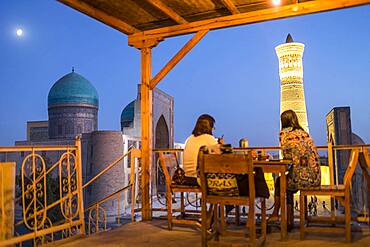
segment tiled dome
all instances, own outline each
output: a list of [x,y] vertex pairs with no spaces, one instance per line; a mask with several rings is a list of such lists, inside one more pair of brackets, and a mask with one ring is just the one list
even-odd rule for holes
[[64,76],[55,83],[50,90],[48,96],[48,107],[63,104],[85,104],[92,105],[98,107],[99,101],[97,92],[93,85],[89,81],[79,74],[72,71],[72,72]]
[[132,123],[134,121],[135,105],[136,100],[134,100],[126,106],[122,111],[121,116],[121,126],[124,127],[129,127]]

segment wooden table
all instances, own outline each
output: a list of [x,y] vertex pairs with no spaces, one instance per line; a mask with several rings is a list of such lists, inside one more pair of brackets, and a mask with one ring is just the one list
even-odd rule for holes
[[281,178],[280,179],[280,196],[281,218],[281,231],[280,233],[282,242],[287,240],[287,221],[286,198],[286,174],[285,174],[288,169],[288,165],[292,162],[288,160],[259,160],[257,161],[253,161],[255,167],[261,167],[264,173],[271,173],[280,174]]

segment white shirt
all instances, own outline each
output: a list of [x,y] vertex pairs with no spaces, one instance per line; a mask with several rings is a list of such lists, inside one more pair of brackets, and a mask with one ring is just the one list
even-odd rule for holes
[[217,139],[211,135],[207,134],[204,134],[196,137],[192,135],[186,139],[183,157],[183,166],[185,173],[186,176],[191,177],[196,177],[197,175],[196,176],[197,159],[200,147],[205,146],[213,145],[217,144]]

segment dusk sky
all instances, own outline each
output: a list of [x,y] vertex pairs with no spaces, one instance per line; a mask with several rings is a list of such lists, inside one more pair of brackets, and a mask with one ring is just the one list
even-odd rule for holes
[[[215,136],[224,135],[225,142],[237,145],[239,138],[248,138],[251,146],[278,146],[280,85],[278,70],[278,60],[274,48],[285,41],[287,34],[291,33],[294,41],[306,44],[303,57],[305,94],[310,132],[317,145],[326,145],[326,115],[333,107],[351,106],[352,131],[361,137],[366,143],[370,142],[370,5],[341,10],[213,31],[207,34],[179,64],[158,84],[159,88],[175,98],[175,142],[183,142],[191,132],[197,117],[204,112],[210,114],[216,118]],[[137,85],[140,81],[140,51],[127,45],[127,36],[56,1],[2,0],[0,4],[0,93],[0,146],[14,145],[14,140],[26,140],[26,121],[47,120],[47,95],[53,84],[64,75],[70,73],[72,68],[91,82],[99,93],[99,130],[119,130],[121,110],[137,96]],[[169,38],[153,49],[153,76],[188,41],[191,36]],[[17,36],[15,32],[19,28],[23,29],[23,36]]]

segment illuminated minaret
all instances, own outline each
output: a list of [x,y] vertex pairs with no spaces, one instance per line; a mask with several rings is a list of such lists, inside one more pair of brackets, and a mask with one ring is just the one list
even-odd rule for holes
[[279,59],[280,89],[280,114],[286,110],[291,110],[295,111],[298,117],[300,125],[308,132],[308,124],[305,100],[303,82],[303,67],[302,58],[304,50],[304,44],[294,42],[291,35],[288,34],[285,44],[278,45],[275,49]]

